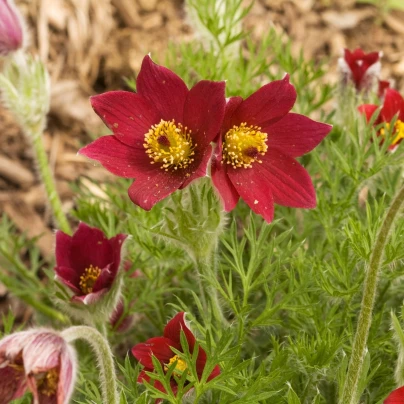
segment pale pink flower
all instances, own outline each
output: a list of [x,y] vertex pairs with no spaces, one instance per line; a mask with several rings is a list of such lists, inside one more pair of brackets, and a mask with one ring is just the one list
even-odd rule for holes
[[34,404],[67,404],[73,392],[76,370],[76,357],[74,349],[55,331],[43,329],[34,329],[9,335],[0,341],[0,396],[5,403],[22,396],[28,388],[32,392],[34,399]]

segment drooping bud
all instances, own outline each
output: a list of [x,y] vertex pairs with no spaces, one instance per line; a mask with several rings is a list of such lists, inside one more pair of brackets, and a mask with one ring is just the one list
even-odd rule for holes
[[0,56],[6,56],[10,53],[23,47],[25,39],[23,20],[13,0],[0,0]]
[[4,402],[21,397],[28,388],[32,392],[35,404],[49,403],[60,404],[68,404],[73,391],[76,374],[76,355],[74,350],[59,333],[52,330],[42,329],[34,329],[9,335],[0,341],[0,395]]

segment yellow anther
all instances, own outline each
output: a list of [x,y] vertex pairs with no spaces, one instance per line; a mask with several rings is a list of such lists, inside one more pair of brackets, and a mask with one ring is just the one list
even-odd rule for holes
[[90,265],[90,267],[85,269],[84,273],[80,276],[80,280],[79,284],[80,288],[84,294],[87,294],[92,292],[93,291],[93,287],[99,276],[101,272],[100,268],[96,266]]
[[164,368],[166,372],[170,366],[174,363],[177,362],[175,367],[174,372],[180,375],[187,369],[187,365],[185,361],[181,359],[178,355],[176,355],[169,359],[171,360],[169,362]]
[[[404,122],[400,120],[397,120],[394,127],[394,131],[392,134],[392,138],[391,145],[393,146],[397,145],[400,141],[404,139]],[[390,127],[390,123],[385,123],[386,130],[385,128],[380,129],[380,133],[382,137],[386,137],[386,131],[389,131]]]
[[57,392],[57,388],[59,380],[59,373],[57,369],[58,368],[54,368],[49,371],[48,372],[37,375],[37,386],[39,391],[43,394],[49,397],[53,395]]
[[262,128],[255,126],[249,126],[245,123],[241,123],[240,126],[234,126],[225,134],[223,146],[223,161],[233,166],[233,168],[252,168],[252,163],[256,162],[261,163],[259,159],[259,155],[264,155],[267,151],[268,147],[266,143],[267,139],[267,134],[260,131]]
[[160,168],[166,171],[170,169],[186,168],[195,160],[191,157],[195,154],[194,150],[197,145],[192,143],[191,132],[187,127],[183,127],[181,123],[175,124],[175,120],[167,121],[161,120],[159,124],[153,125],[147,134],[145,134],[145,140],[144,147],[151,160],[151,164],[158,163],[162,163]]

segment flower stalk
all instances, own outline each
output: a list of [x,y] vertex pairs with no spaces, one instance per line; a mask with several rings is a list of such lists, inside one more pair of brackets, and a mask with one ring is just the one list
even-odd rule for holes
[[69,343],[78,339],[82,339],[89,343],[95,354],[97,361],[98,367],[100,370],[100,383],[103,401],[102,402],[106,404],[119,404],[119,396],[117,388],[115,369],[112,351],[106,339],[102,336],[100,332],[91,327],[85,326],[75,326],[67,329],[62,332],[62,335]]
[[370,260],[367,273],[366,271],[364,290],[356,333],[354,339],[351,357],[340,402],[340,404],[357,404],[358,384],[362,372],[370,326],[372,321],[372,314],[376,296],[379,270],[381,266],[384,250],[391,230],[396,218],[400,211],[404,203],[404,185],[394,199],[386,215],[378,234]]

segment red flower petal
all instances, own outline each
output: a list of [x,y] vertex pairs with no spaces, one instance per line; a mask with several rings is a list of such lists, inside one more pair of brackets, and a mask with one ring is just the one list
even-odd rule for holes
[[183,183],[178,189],[182,189],[189,185],[195,179],[207,176],[208,169],[208,165],[211,158],[212,152],[212,146],[208,145],[204,150],[195,155],[195,161],[193,165],[192,163],[191,169],[198,167],[195,171],[188,170],[189,177],[187,177]]
[[207,381],[209,381],[220,375],[220,368],[217,364],[215,367],[208,378]]
[[385,95],[383,107],[381,110],[381,115],[385,122],[390,122],[395,115],[399,114],[398,116],[400,120],[404,120],[404,100],[402,96],[401,96],[399,92],[390,88],[386,90]]
[[141,364],[147,368],[154,369],[152,358],[152,354],[163,364],[168,364],[171,358],[175,356],[173,352],[170,347],[173,347],[181,351],[181,346],[175,342],[168,338],[164,337],[155,337],[148,340],[144,343],[140,343],[134,346],[131,351],[133,355]]
[[[141,164],[147,162],[150,166],[150,158],[146,155],[143,145],[141,149],[130,147],[121,142],[114,136],[103,136],[78,151],[80,154],[84,155],[91,159],[98,161],[110,172],[121,177],[128,178],[135,178],[140,169]],[[143,159],[139,162],[139,157]]]
[[404,404],[404,386],[397,389],[390,393],[390,394],[386,399],[384,402],[384,404]]
[[87,305],[90,305],[97,302],[98,301],[102,298],[102,296],[108,292],[108,289],[104,288],[96,292],[88,293],[90,294],[82,295],[72,296],[71,301],[74,302]]
[[181,78],[167,68],[158,65],[153,62],[149,56],[145,56],[137,80],[137,90],[139,94],[148,99],[153,106],[158,110],[162,119],[168,121],[173,119],[177,122],[183,123],[183,109],[188,91],[187,87]]
[[0,396],[4,403],[8,403],[15,399],[22,397],[26,389],[25,376],[23,371],[19,371],[14,368],[10,366],[5,366],[4,368],[0,368]]
[[378,108],[378,106],[377,105],[369,104],[363,104],[358,107],[358,111],[366,116],[366,120],[369,122],[371,118],[374,113]]
[[109,289],[111,286],[116,276],[117,272],[117,266],[116,266],[112,264],[108,264],[108,265],[103,268],[102,268],[101,272],[93,286],[93,293],[95,293],[103,289]]
[[237,169],[229,168],[227,172],[233,185],[240,196],[254,212],[260,215],[269,223],[273,220],[274,212],[274,203],[270,185],[265,177],[261,175],[259,168],[260,164],[258,163],[254,163],[253,167],[248,169]]
[[72,239],[71,236],[68,235],[59,230],[56,233],[56,244],[57,248],[55,249],[56,261],[56,265],[58,266],[71,267],[70,256],[71,243]]
[[211,173],[212,181],[220,196],[224,205],[224,209],[228,212],[234,209],[239,199],[239,195],[237,191],[230,180],[227,174],[227,167],[221,163],[222,159],[222,138],[220,138],[215,148],[214,154],[212,158],[211,167]]
[[196,341],[194,335],[188,327],[185,322],[185,312],[180,312],[172,319],[168,322],[164,330],[164,337],[169,339],[173,341],[181,347],[180,337],[181,329],[183,330],[187,340],[190,352],[192,352]]
[[238,125],[243,122],[246,122],[248,126],[253,125],[265,127],[279,120],[289,112],[293,106],[296,100],[296,91],[293,85],[289,83],[289,75],[285,75],[285,77],[281,80],[274,81],[265,85],[258,90],[241,103],[235,112],[231,121],[231,125]]
[[143,97],[138,94],[127,91],[111,91],[103,94],[91,97],[91,103],[95,111],[102,119],[109,128],[113,131],[115,136],[122,142],[128,145],[143,148],[144,139],[144,135],[148,132],[152,125],[159,123],[161,118],[155,108]]
[[192,140],[198,145],[198,149],[204,149],[214,138],[219,132],[222,124],[225,108],[225,82],[217,82],[202,80],[195,85],[189,92],[185,102],[183,122],[184,126],[188,127],[192,132]]
[[270,187],[275,203],[284,206],[300,208],[314,208],[316,205],[316,197],[314,188],[310,177],[306,170],[294,159],[288,156],[276,149],[269,149],[267,153],[262,158],[262,164],[257,165],[257,175],[264,178],[267,182],[267,186]]
[[234,96],[236,97],[231,97],[226,100],[225,114],[224,117],[222,127],[222,135],[224,135],[232,126],[231,122],[232,122],[234,112],[236,111],[239,105],[243,102],[243,98],[239,96]]
[[57,279],[63,283],[70,288],[73,292],[78,293],[82,293],[79,287],[80,277],[81,273],[79,273],[74,269],[68,267],[58,266],[53,269],[55,270]]
[[107,238],[101,230],[89,226],[82,222],[81,221],[78,228],[72,237],[71,252],[71,260],[73,268],[78,272],[83,271],[91,265],[96,266],[102,269],[112,262],[113,256],[111,247]]
[[151,379],[146,373],[146,371],[151,372],[153,372],[154,369],[152,368],[147,368],[145,367],[139,374],[137,381],[137,383],[142,383],[143,381],[147,381],[149,384]]
[[145,166],[143,172],[139,171],[136,176],[136,180],[130,187],[128,191],[128,195],[133,202],[145,210],[149,210],[157,203],[178,189],[184,181],[184,177],[179,173],[175,175],[160,169],[152,168],[153,166],[147,156],[148,164],[151,167]]
[[299,114],[290,113],[274,124],[262,129],[262,132],[269,134],[267,143],[269,148],[274,147],[293,157],[297,157],[306,154],[317,146],[331,130],[332,126],[330,125],[314,121],[305,116]]

